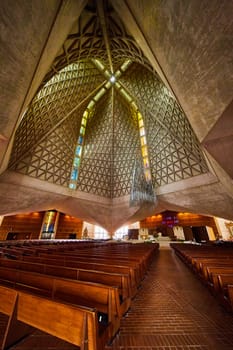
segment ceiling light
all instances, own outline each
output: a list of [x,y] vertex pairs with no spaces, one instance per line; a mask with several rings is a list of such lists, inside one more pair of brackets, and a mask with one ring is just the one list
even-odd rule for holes
[[114,75],[112,75],[109,80],[110,80],[111,83],[115,83],[116,79]]

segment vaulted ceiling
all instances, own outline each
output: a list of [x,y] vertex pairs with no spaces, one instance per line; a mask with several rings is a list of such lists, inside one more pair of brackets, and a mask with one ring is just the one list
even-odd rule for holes
[[177,210],[190,211],[233,219],[233,163],[231,157],[233,138],[232,94],[233,90],[232,59],[232,4],[226,0],[221,3],[202,1],[191,1],[184,5],[177,0],[169,4],[149,0],[141,1],[122,0],[106,1],[34,1],[33,8],[28,4],[19,5],[4,0],[0,10],[1,30],[1,43],[0,54],[3,69],[0,73],[0,84],[2,93],[0,97],[0,152],[1,159],[0,196],[1,200],[0,215],[8,215],[25,211],[56,209],[102,226],[111,232],[125,223],[132,222],[164,210]]

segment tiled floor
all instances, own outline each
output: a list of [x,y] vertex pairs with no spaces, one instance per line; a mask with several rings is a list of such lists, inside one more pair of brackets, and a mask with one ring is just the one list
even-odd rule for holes
[[105,350],[156,350],[170,350],[174,349],[205,350],[233,350],[233,316],[225,312],[208,291],[183,263],[175,256],[174,252],[165,248],[160,250],[158,257],[153,263],[132,305],[131,309],[122,321],[120,331],[113,343]]
[[[129,311],[122,320],[120,330],[111,345],[106,346],[106,350],[226,350],[233,350],[233,316],[225,312],[208,291],[192,273],[175,255],[173,251],[165,247],[160,250],[157,259],[156,257],[136,296]],[[76,347],[38,331],[33,335],[23,341],[11,349],[18,350],[72,350]]]

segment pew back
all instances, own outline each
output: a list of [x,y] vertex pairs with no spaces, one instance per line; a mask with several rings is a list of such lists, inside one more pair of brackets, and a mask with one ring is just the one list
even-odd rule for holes
[[97,339],[98,328],[97,315],[94,309],[83,308],[57,302],[43,298],[23,292],[0,286],[0,312],[10,316],[10,321],[7,328],[2,348],[5,348],[9,343],[8,335],[10,331],[12,332],[11,326],[17,327],[17,322],[20,321],[78,346],[84,349],[84,344],[88,342],[88,350],[98,350],[96,339]]
[[100,313],[106,316],[106,320],[103,324],[107,329],[109,340],[113,337],[118,330],[120,325],[120,318],[121,314],[120,307],[120,301],[118,289],[115,287],[89,282],[77,281],[43,275],[42,274],[14,269],[0,267],[0,283],[22,291],[30,292],[30,293],[48,297],[58,301],[65,302],[96,309]]

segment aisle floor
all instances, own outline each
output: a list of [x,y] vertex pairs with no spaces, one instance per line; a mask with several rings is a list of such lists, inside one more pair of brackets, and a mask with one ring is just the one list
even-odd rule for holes
[[[209,292],[206,288],[180,260],[169,247],[161,247],[138,291],[138,292],[132,303],[131,308],[122,320],[120,330],[110,345],[106,346],[105,350],[226,350],[233,350],[233,315],[226,312]],[[38,331],[11,348],[15,350],[73,350],[77,348],[71,344],[65,342],[42,332]]]
[[188,349],[191,350],[233,350],[233,316],[224,310],[206,288],[180,260],[170,248],[164,248],[159,251],[158,256],[151,266],[141,288],[133,301],[131,309],[122,320],[119,334],[116,337],[111,346],[106,347],[106,350],[171,350],[175,349],[184,350]]

